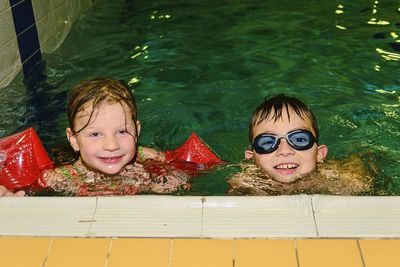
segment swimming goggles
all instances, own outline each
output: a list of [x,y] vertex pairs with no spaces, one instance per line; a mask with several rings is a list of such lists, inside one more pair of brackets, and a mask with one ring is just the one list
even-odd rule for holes
[[258,154],[266,154],[271,153],[278,149],[280,143],[280,139],[285,139],[289,145],[293,148],[297,150],[308,150],[313,146],[316,141],[316,139],[310,131],[306,130],[295,130],[286,134],[280,135],[275,135],[267,133],[263,133],[257,136],[254,140],[252,147]]

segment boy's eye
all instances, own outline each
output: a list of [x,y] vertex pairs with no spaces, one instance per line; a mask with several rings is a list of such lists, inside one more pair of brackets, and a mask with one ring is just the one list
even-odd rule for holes
[[275,137],[271,137],[269,136],[267,137],[263,137],[265,138],[261,139],[262,144],[260,145],[270,145],[274,144],[275,140]]
[[309,142],[310,140],[310,139],[307,135],[301,134],[297,135],[299,136],[294,136],[291,138],[290,139],[293,143],[298,144],[305,144]]
[[262,142],[259,144],[262,146],[269,146],[274,144],[275,143],[271,140],[266,140]]

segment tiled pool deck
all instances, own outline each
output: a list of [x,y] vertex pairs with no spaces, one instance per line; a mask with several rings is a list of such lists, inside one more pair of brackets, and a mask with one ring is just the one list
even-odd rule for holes
[[0,199],[0,266],[40,266],[45,267],[58,266],[150,266],[176,267],[181,266],[235,266],[286,266],[290,267],[341,266],[387,267],[400,265],[400,197],[353,197],[310,195],[263,197],[191,197],[153,196],[73,198],[45,197],[15,198],[5,197]]

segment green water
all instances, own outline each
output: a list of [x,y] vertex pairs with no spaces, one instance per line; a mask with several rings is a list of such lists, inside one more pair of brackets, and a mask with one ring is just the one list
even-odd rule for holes
[[[201,0],[191,1],[145,1],[99,0],[89,12],[81,16],[60,48],[53,54],[45,55],[47,82],[32,101],[19,79],[4,90],[0,90],[0,99],[4,104],[0,109],[0,137],[30,125],[36,128],[48,148],[65,141],[64,130],[67,125],[65,110],[65,94],[80,80],[95,76],[110,76],[128,81],[139,81],[131,85],[137,97],[140,118],[142,125],[141,144],[161,149],[174,148],[180,144],[194,131],[224,159],[237,164],[242,158],[247,142],[248,123],[251,113],[266,95],[283,92],[299,97],[312,108],[317,117],[321,134],[321,142],[329,146],[329,158],[343,157],[355,153],[372,153],[381,174],[377,179],[379,189],[384,189],[386,194],[400,195],[400,45],[400,3],[396,0],[379,2],[369,1],[302,1],[298,0],[244,1]],[[191,194],[223,195],[226,188],[225,179],[237,171],[237,167],[227,167],[196,179]]]

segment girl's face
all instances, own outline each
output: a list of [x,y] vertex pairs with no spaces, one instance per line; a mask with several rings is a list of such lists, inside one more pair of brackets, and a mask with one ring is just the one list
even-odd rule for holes
[[69,127],[66,131],[68,139],[74,150],[80,152],[80,158],[88,167],[92,169],[108,175],[113,175],[119,173],[123,167],[132,161],[136,152],[137,135],[139,135],[140,129],[140,123],[133,120],[131,113],[125,104],[117,103],[109,103],[105,102],[96,107],[91,118],[92,110],[92,102],[85,104],[82,110],[78,112],[74,122],[74,130],[80,131],[75,135]]

